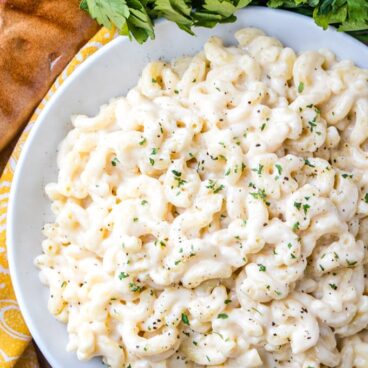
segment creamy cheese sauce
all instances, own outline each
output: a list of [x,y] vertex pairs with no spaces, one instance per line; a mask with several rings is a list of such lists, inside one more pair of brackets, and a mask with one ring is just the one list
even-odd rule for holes
[[58,320],[67,323],[69,336],[68,351],[74,351],[83,360],[102,355],[104,363],[114,368],[173,368],[211,366],[232,368],[263,367],[317,368],[326,367],[368,367],[368,303],[366,275],[368,228],[368,71],[355,67],[351,61],[338,61],[329,50],[309,51],[299,54],[259,30],[247,28],[236,32],[238,47],[225,47],[220,38],[212,37],[197,56],[168,63],[157,61],[146,66],[137,86],[127,94],[104,105],[96,117],[76,116],[72,119],[74,127],[61,144],[58,160],[59,174],[57,182],[46,185],[46,191],[51,200],[55,221],[44,228],[43,254],[36,259],[42,281],[50,287],[49,310]]

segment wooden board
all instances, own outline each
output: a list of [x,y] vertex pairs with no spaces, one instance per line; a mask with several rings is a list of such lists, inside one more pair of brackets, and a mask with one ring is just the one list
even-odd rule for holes
[[4,149],[4,150],[0,152],[0,177],[5,167],[15,145],[19,137],[17,135]]
[[46,93],[57,76],[76,53],[98,30],[98,25],[84,12],[79,9],[79,0],[0,0],[0,150],[6,146],[24,126],[35,108]]

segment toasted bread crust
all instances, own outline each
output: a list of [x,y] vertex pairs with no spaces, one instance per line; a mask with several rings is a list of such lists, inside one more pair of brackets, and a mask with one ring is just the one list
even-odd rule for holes
[[98,26],[89,16],[79,9],[79,0],[0,0],[0,151],[9,142],[24,125],[57,76],[76,53],[94,34],[98,30]]

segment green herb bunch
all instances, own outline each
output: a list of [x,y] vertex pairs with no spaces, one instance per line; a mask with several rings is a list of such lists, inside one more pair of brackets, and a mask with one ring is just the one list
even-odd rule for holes
[[314,17],[315,23],[324,28],[333,25],[337,27],[339,31],[351,32],[356,37],[364,41],[368,41],[368,0],[82,0],[80,5],[81,9],[85,10],[100,24],[108,28],[115,26],[121,34],[134,38],[141,44],[149,38],[154,39],[154,20],[162,17],[174,22],[183,30],[194,35],[193,27],[206,27],[211,28],[220,23],[234,22],[236,18],[234,14],[238,10],[249,5],[262,5],[274,8],[283,8]]

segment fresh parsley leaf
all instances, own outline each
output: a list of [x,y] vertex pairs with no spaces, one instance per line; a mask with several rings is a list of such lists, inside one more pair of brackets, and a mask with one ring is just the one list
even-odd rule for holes
[[305,164],[306,165],[310,167],[315,167],[315,165],[311,164],[309,160],[307,159],[304,160]]
[[182,177],[181,176],[182,173],[178,171],[174,170],[172,170],[172,174],[173,172],[174,176],[178,177]]
[[342,177],[345,179],[349,178],[353,178],[353,175],[344,173],[343,175],[342,173]]
[[304,90],[304,83],[302,82],[300,82],[298,86],[298,93],[302,93]]
[[308,210],[310,207],[310,205],[306,204],[303,205],[303,209],[305,216],[307,214]]
[[130,284],[129,282],[129,287],[132,292],[138,292],[142,291],[142,287],[132,282]]
[[165,18],[174,22],[183,30],[191,34],[194,34],[191,28],[194,24],[191,13],[192,13],[192,9],[189,1],[181,0],[155,0],[154,2],[155,4],[154,9],[157,13],[157,15]]
[[80,3],[80,9],[86,11],[90,10],[88,9],[88,5],[87,0],[82,0]]
[[124,280],[122,279],[126,278],[130,276],[128,274],[124,272],[120,272],[119,276],[118,276],[120,280]]
[[262,170],[263,172],[264,165],[260,164],[259,164],[257,168],[253,168],[252,171],[256,172],[258,175],[262,175]]
[[303,205],[299,202],[294,202],[294,207],[298,209],[299,211],[301,209],[301,205]]
[[190,324],[188,317],[185,313],[182,313],[181,318],[183,323],[189,326]]
[[224,190],[224,185],[217,185],[217,181],[210,179],[206,187],[207,188],[212,190],[214,194],[215,194],[219,193],[223,188]]
[[116,157],[114,157],[111,162],[111,163],[113,166],[117,166],[118,163],[120,163],[119,159]]
[[278,164],[275,165],[275,166],[277,170],[279,175],[282,175],[282,166]]
[[357,263],[357,261],[350,261],[347,259],[346,258],[346,262],[350,268],[351,267],[352,267],[356,265]]
[[308,121],[308,125],[310,126],[310,131],[313,132],[314,128],[318,125],[315,123],[315,119],[314,121]]
[[[312,16],[317,24],[326,29],[331,24],[337,27],[339,31],[346,31],[353,32],[352,35],[364,41],[368,40],[367,32],[368,28],[368,2],[364,0],[270,0],[266,1],[252,0],[82,0],[79,7],[83,10],[89,12],[90,16],[100,24],[110,29],[116,27],[119,33],[136,39],[139,43],[143,43],[149,38],[154,39],[154,32],[153,23],[156,18],[162,17],[174,22],[183,30],[194,35],[193,27],[207,27],[211,28],[220,23],[234,22],[236,18],[235,14],[237,10],[252,4],[265,5],[275,8],[281,7]],[[304,85],[299,84],[298,89],[300,94],[304,88]]]
[[253,198],[261,200],[266,203],[266,199],[267,195],[264,189],[258,189],[258,191],[256,192],[250,192],[250,196],[251,194]]
[[220,319],[227,319],[228,317],[228,315],[224,313],[219,313],[221,314],[218,314],[217,318]]
[[81,9],[89,12],[90,16],[100,24],[110,29],[116,27],[120,34],[135,38],[139,43],[143,43],[149,38],[153,39],[154,35],[152,19],[148,13],[143,1],[137,0],[82,0],[80,4]]
[[119,30],[124,27],[127,19],[130,15],[129,8],[125,2],[120,0],[83,0],[80,5],[81,9],[86,10],[90,13],[91,17],[95,19],[98,23],[103,25],[108,28],[111,29],[114,24]]

